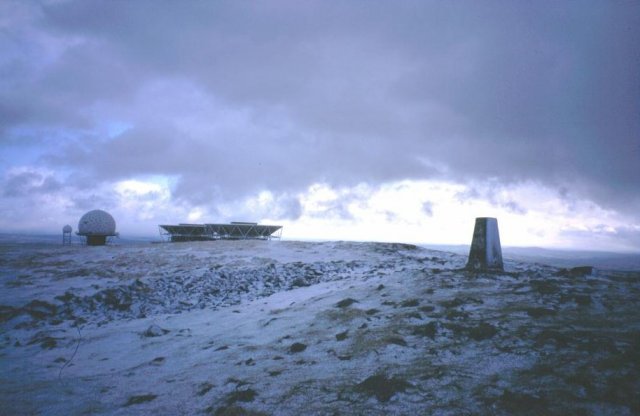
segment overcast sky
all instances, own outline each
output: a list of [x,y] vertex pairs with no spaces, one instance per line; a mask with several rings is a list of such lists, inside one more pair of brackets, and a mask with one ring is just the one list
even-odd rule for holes
[[158,223],[248,220],[285,224],[284,237],[449,243],[469,243],[476,216],[498,216],[503,244],[640,251],[640,2],[636,1],[179,1],[53,1],[3,0],[0,9],[0,232],[58,232],[67,222],[75,228],[81,214],[97,207],[113,213],[121,235],[156,235]]

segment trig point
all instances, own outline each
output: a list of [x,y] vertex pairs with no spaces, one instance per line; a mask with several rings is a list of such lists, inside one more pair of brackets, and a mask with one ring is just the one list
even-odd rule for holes
[[501,246],[497,222],[497,218],[480,217],[476,218],[474,232],[468,260],[466,267],[468,270],[479,271],[504,271],[502,256]]

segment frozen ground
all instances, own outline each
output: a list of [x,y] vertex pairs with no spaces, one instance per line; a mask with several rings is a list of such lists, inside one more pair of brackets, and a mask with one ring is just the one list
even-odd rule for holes
[[225,241],[212,242],[95,247],[0,243],[0,415],[139,414],[178,415],[184,414],[249,415],[532,414],[632,415],[640,413],[640,273],[561,268],[506,260],[507,273],[475,275],[460,270],[466,262],[465,256],[399,244],[332,242],[328,243]]

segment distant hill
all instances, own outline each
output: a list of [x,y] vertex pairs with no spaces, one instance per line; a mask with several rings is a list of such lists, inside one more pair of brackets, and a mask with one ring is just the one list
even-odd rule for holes
[[[596,251],[568,250],[558,249],[551,249],[535,247],[503,247],[503,257],[507,260],[519,261],[544,264],[559,267],[573,267],[587,265],[606,270],[635,271],[640,270],[640,253],[623,253]],[[424,247],[436,250],[452,252],[457,254],[468,255],[469,251],[469,245],[423,245]]]

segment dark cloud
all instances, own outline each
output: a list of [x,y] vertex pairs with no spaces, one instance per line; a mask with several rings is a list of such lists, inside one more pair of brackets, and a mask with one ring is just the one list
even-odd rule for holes
[[527,213],[527,210],[521,206],[521,205],[516,202],[512,200],[509,200],[500,205],[503,207],[508,211],[512,213],[519,214],[523,215]]
[[3,193],[3,197],[22,197],[31,195],[56,193],[62,189],[62,184],[52,176],[48,175],[44,175],[38,172],[30,171],[11,174],[4,180]]
[[[470,202],[477,200],[484,200],[497,207],[502,208],[511,213],[524,215],[528,210],[519,203],[515,201],[506,193],[500,192],[503,188],[501,183],[493,178],[481,186],[473,185],[462,191],[456,193],[455,197],[460,203]],[[572,203],[573,199],[569,197],[569,193],[563,193],[562,198],[566,200],[568,204]]]
[[[201,205],[240,199],[265,189],[287,196],[320,181],[338,186],[430,177],[463,181],[493,180],[499,185],[528,180],[571,191],[571,195],[591,198],[600,204],[637,217],[640,207],[640,118],[636,112],[640,101],[640,4],[633,2],[371,2],[211,2],[144,2],[67,1],[46,3],[8,2],[3,10],[15,23],[4,23],[0,44],[8,53],[0,62],[0,141],[15,143],[17,132],[28,127],[56,130],[60,143],[43,160],[51,167],[81,172],[69,177],[89,188],[98,183],[142,175],[168,174],[176,178],[175,199]],[[281,216],[296,217],[296,200],[284,198]],[[108,136],[103,132],[114,122],[129,124],[130,129]],[[515,200],[493,201],[516,213],[527,212]],[[346,217],[349,211],[339,204],[326,210]]]

